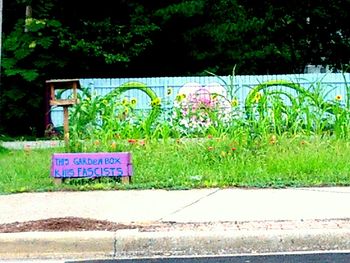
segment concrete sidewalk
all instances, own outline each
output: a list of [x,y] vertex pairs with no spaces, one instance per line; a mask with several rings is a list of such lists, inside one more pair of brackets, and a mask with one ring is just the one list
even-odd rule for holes
[[64,146],[64,142],[60,140],[50,140],[42,141],[44,140],[41,140],[37,141],[9,141],[11,142],[0,141],[0,146],[4,147],[4,148],[16,150],[31,149],[42,149],[49,148],[62,147]]
[[[127,224],[158,224],[164,222],[171,222],[175,225],[171,230],[142,232],[134,229],[109,232],[25,233],[16,233],[0,234],[0,258],[47,257],[98,257],[111,258],[129,256],[146,256],[200,254],[222,254],[274,252],[317,250],[350,250],[350,187],[335,187],[331,188],[256,189],[201,189],[180,191],[150,190],[33,193],[6,195],[0,196],[0,224],[61,217],[79,217],[103,220]],[[204,223],[192,229],[190,223]]]

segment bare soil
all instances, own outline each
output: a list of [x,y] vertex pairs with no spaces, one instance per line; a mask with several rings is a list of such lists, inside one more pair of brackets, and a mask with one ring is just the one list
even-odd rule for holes
[[229,222],[215,222],[193,223],[165,222],[154,222],[138,224],[136,223],[124,224],[107,221],[84,218],[70,217],[66,217],[62,218],[52,218],[41,220],[22,222],[17,222],[5,224],[0,224],[0,233],[36,232],[84,231],[114,231],[126,229],[136,229],[141,232],[148,232],[169,231],[178,230],[182,231],[189,230],[204,231],[225,230],[223,231],[232,230],[236,231],[247,230],[286,230],[309,229],[350,229],[350,219],[309,220],[263,221]]
[[46,232],[81,231],[114,231],[126,229],[137,229],[141,232],[145,232],[168,231],[176,229],[178,230],[199,229],[209,225],[212,223],[186,223],[164,222],[157,222],[138,224],[134,223],[126,224],[118,223],[102,220],[98,220],[85,218],[69,217],[65,217],[63,218],[51,218],[47,219],[23,222],[17,222],[5,224],[0,224],[0,233],[36,232]]
[[34,232],[63,231],[114,231],[122,229],[131,229],[137,226],[130,226],[122,224],[107,221],[90,219],[71,217],[66,217],[64,218],[53,218],[41,220],[32,221],[24,222],[17,222],[5,224],[0,224],[0,233],[30,232]]

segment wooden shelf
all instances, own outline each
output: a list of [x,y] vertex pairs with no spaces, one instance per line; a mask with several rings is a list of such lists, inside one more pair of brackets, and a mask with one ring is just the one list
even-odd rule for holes
[[71,106],[77,104],[77,99],[60,99],[58,100],[50,100],[50,105],[53,106]]
[[79,79],[55,79],[51,80],[47,80],[46,82],[47,84],[54,83],[67,83],[65,84],[69,83],[67,84],[72,83],[79,83]]
[[[78,103],[77,94],[77,89],[81,88],[80,87],[80,84],[79,79],[56,79],[52,80],[47,80],[46,83],[50,90],[50,97],[51,97],[50,101],[50,105],[53,106],[70,106],[74,105]],[[73,98],[71,99],[64,99],[56,98],[55,90],[71,90]]]

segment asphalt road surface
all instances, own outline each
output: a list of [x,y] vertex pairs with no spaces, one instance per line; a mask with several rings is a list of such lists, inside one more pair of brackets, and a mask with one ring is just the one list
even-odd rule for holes
[[322,263],[350,263],[350,252],[348,253],[325,253],[291,254],[266,255],[246,256],[212,257],[205,257],[183,258],[166,258],[144,259],[135,259],[113,260],[103,260],[95,261],[97,260],[85,261],[77,261],[80,263],[95,263],[99,262],[104,263],[168,263],[188,263],[192,262],[197,263],[230,263],[228,262],[237,263],[315,263],[313,262]]

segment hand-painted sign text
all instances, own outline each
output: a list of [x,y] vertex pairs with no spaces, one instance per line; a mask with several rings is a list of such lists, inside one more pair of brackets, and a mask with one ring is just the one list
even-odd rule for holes
[[89,177],[94,177],[127,176],[131,176],[132,174],[131,154],[127,152],[119,152],[117,153],[61,153],[53,154],[52,158],[51,175],[56,178]]

